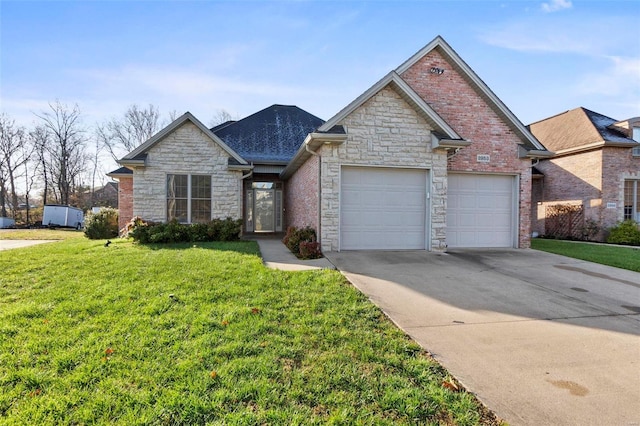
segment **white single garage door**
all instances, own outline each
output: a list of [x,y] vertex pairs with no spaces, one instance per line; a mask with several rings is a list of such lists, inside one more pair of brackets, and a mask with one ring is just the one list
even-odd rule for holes
[[426,197],[427,171],[418,169],[405,169],[362,167],[343,167],[341,179],[341,229],[341,250],[364,249],[425,249]]
[[449,174],[448,178],[447,207],[447,247],[513,247],[515,231],[515,204],[514,200],[515,176],[464,174]]

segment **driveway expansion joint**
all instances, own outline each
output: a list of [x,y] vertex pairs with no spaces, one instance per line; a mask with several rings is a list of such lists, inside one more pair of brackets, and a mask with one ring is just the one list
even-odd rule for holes
[[465,322],[457,320],[453,320],[452,323],[432,325],[416,326],[406,326],[405,329],[422,329],[446,327],[481,325],[503,324],[514,323],[534,322],[545,321],[557,321],[578,319],[601,318],[630,317],[638,317],[640,320],[640,313],[614,313],[610,314],[590,315],[560,317],[544,318],[530,318],[515,320],[495,321],[473,322]]

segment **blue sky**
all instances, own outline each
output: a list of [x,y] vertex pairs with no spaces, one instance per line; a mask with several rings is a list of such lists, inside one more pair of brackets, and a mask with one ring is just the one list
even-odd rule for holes
[[79,105],[88,126],[122,114],[132,104],[156,104],[162,113],[190,111],[207,125],[220,108],[240,118],[273,104],[294,104],[326,120],[402,62],[440,34],[525,124],[580,106],[620,119],[640,115],[640,1],[393,1],[262,1],[22,1],[0,0],[0,109],[26,126],[34,120],[33,112],[43,112],[51,100]]

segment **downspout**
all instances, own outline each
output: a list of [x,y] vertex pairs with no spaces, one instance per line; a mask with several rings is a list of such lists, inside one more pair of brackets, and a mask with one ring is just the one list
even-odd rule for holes
[[[305,151],[318,158],[318,193],[317,216],[317,225],[318,223],[317,236],[318,242],[322,241],[321,240],[321,200],[322,194],[321,188],[321,183],[322,173],[321,175],[322,161],[321,156],[317,152],[310,150],[309,145],[310,139],[307,139],[304,143]],[[320,250],[322,250],[322,244],[320,244]]]
[[253,161],[250,166],[251,166],[251,168],[247,174],[241,176],[241,180],[245,180],[247,178],[251,177],[253,174],[253,170],[254,168]]

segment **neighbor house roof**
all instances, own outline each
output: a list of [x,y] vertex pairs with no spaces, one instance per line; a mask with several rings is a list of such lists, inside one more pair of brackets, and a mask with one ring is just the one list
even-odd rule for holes
[[581,107],[580,107],[528,125],[531,131],[548,149],[559,155],[607,146],[633,147],[639,144],[628,137],[623,132],[616,130],[614,125],[619,122],[614,119]]
[[398,67],[395,72],[401,75],[415,64],[426,55],[436,49],[487,103],[492,110],[504,121],[519,138],[522,142],[522,148],[529,152],[529,155],[537,157],[546,157],[551,155],[534,135],[529,132],[527,128],[510,110],[493,92],[473,70],[441,36],[437,37]]
[[276,163],[285,164],[291,160],[307,135],[323,124],[323,120],[307,112],[296,106],[279,105],[275,104],[238,121],[226,122],[211,129],[211,131],[235,151],[248,161],[254,163]]
[[107,176],[114,178],[128,177],[132,177],[133,176],[133,172],[132,170],[124,166],[108,173],[107,172]]
[[118,161],[121,165],[144,166],[147,152],[156,144],[162,140],[188,121],[192,123],[214,142],[218,144],[224,151],[228,153],[230,157],[236,160],[239,164],[244,165],[248,164],[245,159],[231,148],[189,112],[186,112],[148,140],[126,155],[122,159]]

